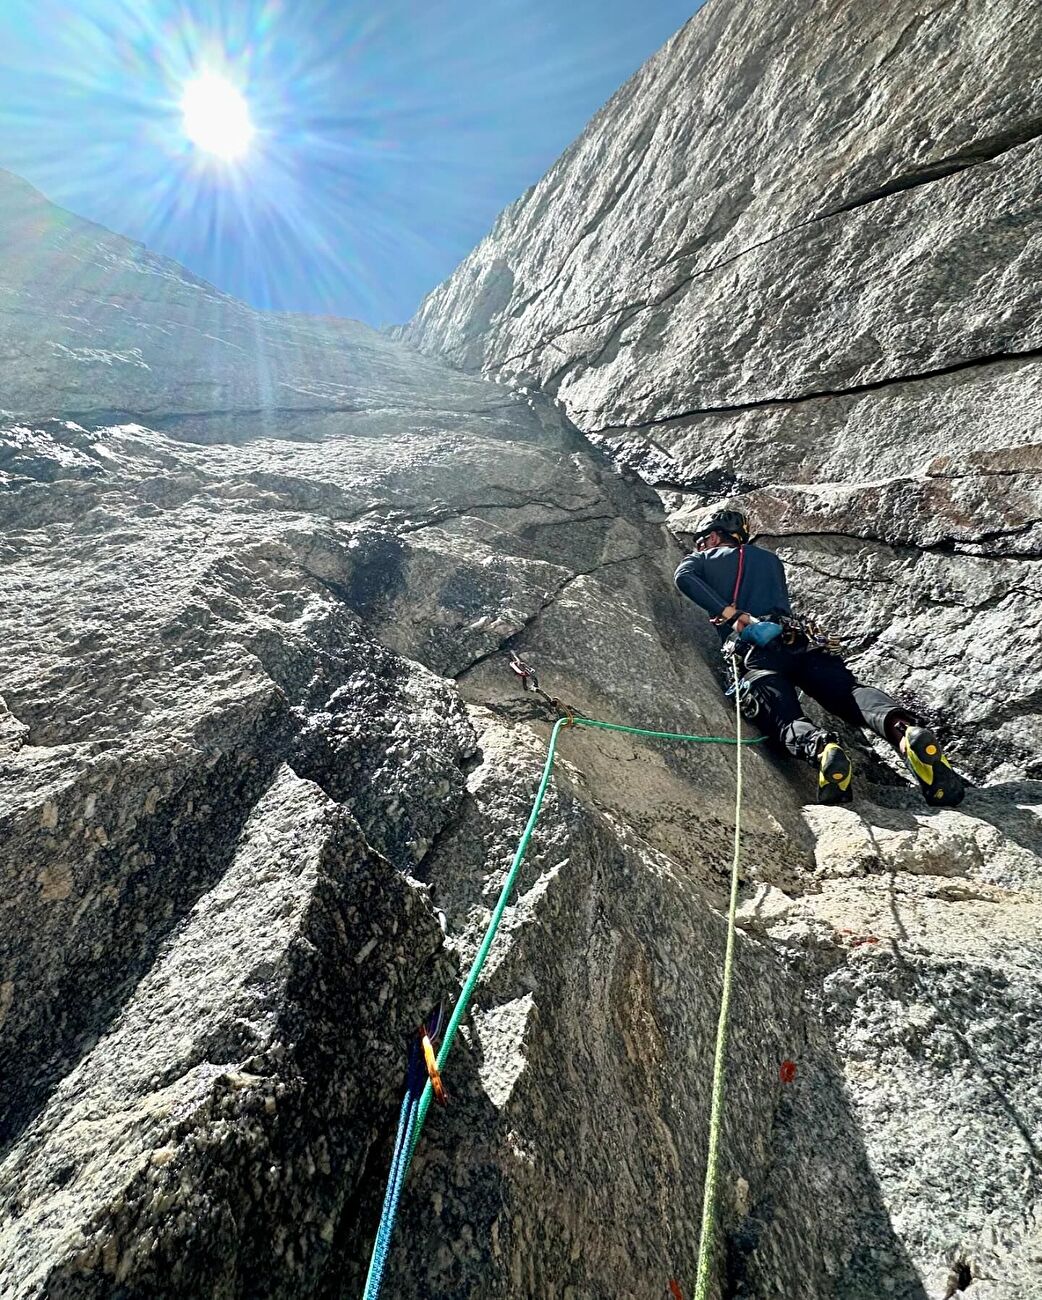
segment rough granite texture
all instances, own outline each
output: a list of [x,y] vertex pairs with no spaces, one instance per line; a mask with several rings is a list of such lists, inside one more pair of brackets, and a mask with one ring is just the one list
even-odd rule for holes
[[[1042,1296],[1037,1196],[1042,1120],[1036,1076],[1038,821],[1042,705],[1042,370],[1038,288],[1042,274],[1042,9],[1012,3],[844,6],[812,0],[786,6],[713,0],[623,87],[541,181],[501,215],[491,232],[399,334],[423,351],[521,390],[549,395],[587,436],[660,491],[674,535],[686,542],[706,504],[725,497],[752,514],[760,539],[787,560],[795,602],[836,630],[857,672],[905,697],[945,731],[958,764],[984,786],[958,813],[929,818],[888,784],[891,755],[864,752],[856,809],[814,814],[816,873],[747,899],[749,925],[823,971],[814,1000],[842,1062],[848,1091],[893,1223],[930,1296]],[[973,1217],[975,1244],[949,1249],[951,1276],[937,1271],[946,1232]],[[882,1279],[875,1294],[905,1293]]]
[[797,599],[839,631],[867,677],[911,695],[952,734],[954,753],[973,776],[1042,776],[1039,677],[1021,666],[1042,635],[1042,358],[1042,125],[1036,92],[1042,73],[1042,9],[1005,0],[989,5],[891,0],[869,6],[713,0],[609,102],[541,182],[501,216],[493,230],[401,333],[456,365],[554,396],[576,424],[660,489],[681,539],[701,505],[727,494],[754,515],[762,537],[790,562]]
[[[960,758],[987,782],[957,811],[926,811],[900,774],[866,751],[853,808],[817,809],[809,773],[770,751],[746,751],[745,851],[714,1300],[1033,1300],[1041,1295],[1042,789],[1028,733],[1037,696],[1035,371],[1024,356],[834,397],[800,398],[847,373],[852,387],[964,361],[963,345],[1030,351],[1033,233],[1027,184],[1034,85],[1031,8],[801,5],[787,13],[715,0],[634,79],[427,308],[412,340],[462,363],[556,393],[587,432],[621,421],[597,448],[543,395],[510,391],[350,322],[259,315],[141,248],[54,208],[17,179],[0,175],[0,1215],[0,1294],[14,1298],[358,1297],[379,1212],[410,1035],[472,957],[532,801],[552,714],[517,688],[504,652],[517,648],[553,691],[591,715],[684,731],[730,734],[713,636],[670,585],[678,553],[658,495],[619,459],[668,492],[674,527],[721,487],[745,495],[795,570],[800,597],[842,607],[866,665],[944,716],[967,715]],[[692,1289],[733,811],[734,751],[567,731],[544,817],[446,1076],[451,1105],[432,1113],[404,1198],[386,1296],[611,1300]],[[726,276],[636,317],[597,360],[568,361],[539,341],[606,297],[629,302],[658,256],[681,278],[731,256]],[[739,405],[781,381],[787,401],[753,409],[690,415],[701,401]],[[967,240],[936,275],[912,256],[936,257],[956,213]],[[1001,657],[978,643],[982,623],[1001,641]],[[527,347],[524,371],[493,361]],[[952,284],[946,317],[927,301]]]

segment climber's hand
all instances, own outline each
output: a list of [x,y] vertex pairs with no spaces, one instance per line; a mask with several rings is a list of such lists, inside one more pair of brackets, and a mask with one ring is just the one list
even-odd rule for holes
[[748,614],[740,610],[736,615],[733,626],[739,633],[747,627],[751,625],[755,620]]

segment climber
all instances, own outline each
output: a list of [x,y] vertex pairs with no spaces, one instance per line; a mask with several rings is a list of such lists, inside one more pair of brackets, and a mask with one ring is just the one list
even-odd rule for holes
[[955,806],[963,799],[964,784],[947,759],[935,734],[884,691],[860,684],[842,659],[828,649],[829,641],[810,622],[792,615],[783,563],[773,552],[751,544],[748,519],[739,511],[723,508],[711,512],[695,536],[695,551],[680,563],[674,578],[679,591],[703,608],[717,627],[727,653],[733,653],[740,668],[743,711],[796,756],[817,765],[819,802],[830,804],[852,801],[852,766],[835,733],[816,726],[802,711],[797,688],[847,723],[872,730],[899,751],[929,805]]

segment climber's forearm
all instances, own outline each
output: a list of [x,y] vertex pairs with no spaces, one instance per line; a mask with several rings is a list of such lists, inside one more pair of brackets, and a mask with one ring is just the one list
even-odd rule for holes
[[713,618],[719,618],[727,609],[734,613],[734,607],[729,605],[704,581],[699,572],[704,564],[700,555],[690,555],[676,569],[674,580],[679,591],[702,608]]

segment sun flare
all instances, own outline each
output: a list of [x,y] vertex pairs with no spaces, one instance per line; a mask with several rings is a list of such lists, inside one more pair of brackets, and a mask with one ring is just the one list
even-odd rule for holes
[[247,102],[238,88],[225,78],[213,72],[203,72],[185,85],[181,106],[185,134],[197,148],[226,161],[236,160],[245,154],[255,133]]

